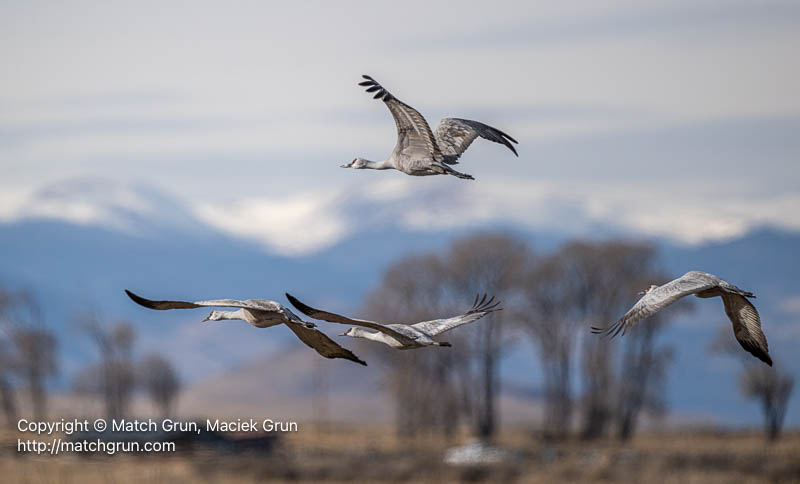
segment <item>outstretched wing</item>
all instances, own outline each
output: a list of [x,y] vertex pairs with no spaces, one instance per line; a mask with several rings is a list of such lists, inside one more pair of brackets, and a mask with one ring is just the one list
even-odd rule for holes
[[317,329],[307,327],[301,323],[290,321],[285,323],[289,328],[303,343],[312,348],[324,357],[332,359],[339,358],[345,359],[367,366],[367,363],[359,358],[349,350],[341,346]]
[[500,302],[495,300],[494,296],[487,301],[487,296],[485,293],[481,299],[479,294],[478,294],[472,307],[465,313],[458,316],[446,319],[441,319],[417,323],[411,326],[431,336],[434,336],[450,330],[459,326],[473,322],[494,311],[502,310],[502,308],[498,308]]
[[366,327],[377,330],[390,336],[400,341],[408,341],[409,337],[397,331],[386,325],[371,321],[349,318],[337,314],[315,309],[303,303],[288,293],[285,294],[287,298],[293,306],[304,314],[315,319],[344,324]]
[[768,353],[768,344],[765,336],[761,328],[761,324],[760,317],[756,309],[743,295],[723,294],[722,297],[725,311],[732,323],[735,337],[744,349],[772,367],[772,360]]
[[366,92],[376,92],[373,98],[383,100],[393,116],[397,127],[397,140],[394,152],[413,157],[431,158],[437,161],[442,161],[443,157],[432,131],[426,120],[418,111],[397,99],[381,85],[371,77],[367,75],[363,75],[364,80],[358,84],[367,87]]
[[458,164],[457,160],[467,149],[476,138],[480,137],[490,141],[502,144],[507,147],[518,157],[517,151],[511,143],[517,144],[517,141],[502,131],[477,121],[455,118],[443,118],[438,125],[434,134],[435,140],[441,151],[445,156],[444,162],[450,164]]
[[670,282],[656,288],[643,296],[626,314],[615,323],[605,328],[592,327],[592,333],[614,336],[620,333],[624,334],[639,321],[649,317],[683,297],[719,286],[720,280],[713,275],[692,271]]
[[202,307],[230,307],[243,308],[274,312],[281,312],[281,307],[279,303],[266,300],[238,300],[228,299],[210,300],[190,302],[182,301],[170,301],[166,300],[158,301],[150,300],[137,295],[126,289],[125,292],[133,301],[142,306],[152,309],[158,310],[181,309],[188,309]]

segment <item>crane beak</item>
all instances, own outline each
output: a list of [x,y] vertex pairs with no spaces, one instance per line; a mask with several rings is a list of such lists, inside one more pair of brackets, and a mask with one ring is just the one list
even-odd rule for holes
[[351,166],[351,164],[343,164],[345,165],[340,165],[341,168],[350,168]]
[[344,333],[339,334],[339,336],[347,336],[347,333],[346,332]]
[[646,294],[646,291],[641,291],[637,293],[637,295],[642,296]]

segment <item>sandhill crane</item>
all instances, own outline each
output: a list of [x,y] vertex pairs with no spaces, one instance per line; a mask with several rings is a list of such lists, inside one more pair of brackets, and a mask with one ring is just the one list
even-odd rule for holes
[[155,301],[146,299],[125,289],[126,294],[136,303],[147,308],[158,310],[181,309],[188,309],[202,307],[229,307],[240,308],[234,311],[214,310],[202,321],[243,320],[258,328],[265,328],[281,324],[285,324],[304,343],[326,358],[343,358],[366,366],[366,363],[349,350],[340,346],[316,328],[314,323],[305,322],[283,305],[273,301],[262,299],[249,299],[244,301],[228,299],[189,302],[181,301]]
[[699,298],[722,297],[725,312],[732,323],[735,337],[744,349],[772,367],[772,360],[768,353],[768,343],[762,330],[760,318],[756,309],[746,298],[756,298],[753,293],[742,290],[712,274],[698,271],[691,271],[678,278],[661,286],[651,285],[639,295],[644,295],[620,320],[606,328],[591,327],[594,333],[615,336],[620,333],[624,334],[639,321],[652,315],[683,297],[692,294]]
[[287,292],[287,297],[293,306],[306,315],[313,318],[338,323],[365,327],[377,330],[377,332],[371,332],[358,328],[351,328],[340,336],[348,336],[358,338],[363,338],[384,343],[394,348],[403,350],[431,346],[451,347],[449,342],[438,342],[433,339],[434,336],[465,324],[473,322],[494,311],[503,309],[497,307],[501,302],[495,302],[493,297],[487,301],[485,294],[481,300],[478,295],[471,309],[465,313],[455,317],[422,322],[410,325],[404,324],[386,324],[364,320],[348,318],[340,315],[312,308],[301,302]]
[[393,116],[397,127],[397,141],[393,151],[388,159],[378,162],[357,158],[341,167],[360,169],[395,169],[410,175],[419,176],[447,174],[466,179],[475,179],[470,175],[459,172],[448,166],[458,164],[457,160],[478,136],[506,146],[518,157],[516,150],[512,144],[517,142],[507,134],[497,129],[476,121],[457,118],[445,118],[441,120],[435,132],[433,132],[424,117],[415,109],[397,99],[369,75],[363,75],[364,81],[358,84],[367,87],[367,92],[376,92],[374,99],[380,98],[386,105]]

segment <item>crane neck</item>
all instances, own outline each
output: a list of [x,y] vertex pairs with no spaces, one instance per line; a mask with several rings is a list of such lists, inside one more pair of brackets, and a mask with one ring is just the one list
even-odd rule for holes
[[400,348],[404,345],[392,337],[381,332],[375,332],[364,330],[358,327],[355,336],[367,339],[374,341],[383,343],[395,348]]
[[374,161],[366,160],[366,168],[371,169],[380,170],[391,169],[395,166],[388,160],[378,161]]
[[246,320],[245,312],[244,309],[237,309],[239,310],[227,311],[219,311],[219,315],[220,319],[227,320]]
[[354,328],[355,330],[353,336],[355,337],[362,338],[375,341],[382,341],[381,337],[383,334],[379,332],[374,332],[365,330],[361,328]]

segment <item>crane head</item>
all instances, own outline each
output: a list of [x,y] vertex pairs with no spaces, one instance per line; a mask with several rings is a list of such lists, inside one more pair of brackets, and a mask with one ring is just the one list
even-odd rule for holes
[[222,311],[214,310],[212,310],[210,314],[206,318],[202,320],[202,322],[211,321],[216,321],[224,319]]
[[361,158],[356,157],[349,163],[340,166],[343,168],[346,168],[363,169],[367,167],[367,160],[365,160]]
[[640,295],[645,295],[649,293],[654,289],[658,287],[657,285],[651,285],[644,291],[642,291],[637,294]]

